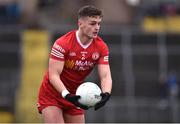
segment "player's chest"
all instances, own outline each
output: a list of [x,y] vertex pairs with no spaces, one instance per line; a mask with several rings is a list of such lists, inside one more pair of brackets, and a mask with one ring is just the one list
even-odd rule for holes
[[93,68],[97,62],[100,56],[100,52],[99,54],[98,50],[92,49],[77,49],[73,48],[69,50],[66,56],[65,61],[65,66],[68,68],[75,70],[84,70],[82,71],[87,70]]
[[72,49],[72,50],[69,51],[67,57],[66,55],[67,59],[75,60],[79,60],[84,61],[86,60],[91,61],[97,61],[99,59],[100,55],[101,54],[97,51],[94,51],[80,50],[77,51]]

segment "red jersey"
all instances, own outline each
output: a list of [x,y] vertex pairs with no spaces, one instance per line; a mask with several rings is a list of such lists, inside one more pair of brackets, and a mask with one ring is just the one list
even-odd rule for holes
[[[60,73],[60,78],[64,84],[67,89],[72,93],[76,93],[75,92],[77,88],[84,80],[88,74],[92,71],[93,67],[97,64],[109,64],[108,59],[109,51],[107,46],[103,40],[99,37],[93,39],[93,41],[86,45],[84,45],[81,43],[76,31],[73,31],[69,32],[63,36],[56,40],[51,50],[50,57],[50,58],[55,59],[59,61],[63,61],[65,62],[63,70],[61,74]],[[45,79],[49,80],[48,73],[47,71],[46,77]]]

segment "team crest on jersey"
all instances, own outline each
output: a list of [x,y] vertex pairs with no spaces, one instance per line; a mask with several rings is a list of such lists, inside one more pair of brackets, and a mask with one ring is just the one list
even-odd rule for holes
[[97,60],[99,57],[100,56],[98,52],[94,52],[92,55],[92,59],[95,60]]

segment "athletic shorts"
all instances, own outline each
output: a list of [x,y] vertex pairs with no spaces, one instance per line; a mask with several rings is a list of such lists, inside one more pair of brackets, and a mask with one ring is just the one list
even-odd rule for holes
[[50,106],[55,106],[59,108],[65,113],[72,115],[79,115],[84,114],[84,110],[77,107],[68,101],[63,98],[60,94],[60,93],[57,92],[48,81],[43,81],[43,82],[40,88],[39,93],[37,106],[39,113],[42,113],[42,110],[47,107]]

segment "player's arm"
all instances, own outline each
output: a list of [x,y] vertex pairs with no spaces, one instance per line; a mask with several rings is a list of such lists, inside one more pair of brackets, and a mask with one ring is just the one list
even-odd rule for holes
[[111,93],[112,85],[112,80],[111,75],[110,68],[109,64],[99,64],[98,67],[98,72],[100,79],[102,92],[105,93],[106,92]]
[[67,49],[65,43],[64,45],[65,40],[61,37],[62,38],[57,39],[53,45],[51,51],[50,55],[48,71],[49,71],[49,78],[50,82],[53,86],[62,96],[63,97],[65,97],[69,92],[64,85],[60,78],[60,74],[61,74],[64,67],[65,60],[65,56],[67,52]]
[[96,110],[104,106],[109,99],[111,95],[112,84],[112,80],[111,75],[110,68],[109,64],[99,64],[98,67],[98,72],[100,79],[102,92],[101,94],[102,98],[100,102],[95,105],[95,110]]
[[66,88],[63,83],[60,79],[60,75],[63,69],[64,65],[64,61],[60,61],[50,58],[49,61],[49,69],[48,67],[49,73],[49,78],[50,82],[56,90],[60,93],[63,93],[61,92],[66,90]]
[[81,97],[73,94],[70,94],[70,93],[66,88],[60,78],[60,73],[61,75],[64,65],[64,61],[60,61],[53,59],[50,58],[49,63],[49,76],[50,82],[53,86],[62,96],[64,98],[75,105],[82,108],[86,110],[87,108],[88,110],[88,107],[80,104],[78,101],[78,99]]

